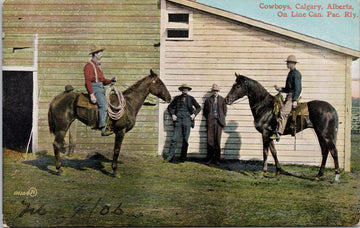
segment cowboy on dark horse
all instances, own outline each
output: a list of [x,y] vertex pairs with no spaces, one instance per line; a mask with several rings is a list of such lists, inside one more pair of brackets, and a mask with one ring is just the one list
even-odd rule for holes
[[276,139],[277,143],[280,139],[280,137],[284,132],[285,127],[287,119],[292,109],[295,109],[297,105],[297,101],[299,98],[302,89],[301,80],[302,77],[300,72],[296,68],[297,58],[293,55],[289,55],[286,61],[287,63],[287,68],[290,70],[287,77],[285,87],[279,87],[276,85],[274,86],[277,91],[287,93],[287,95],[284,103],[280,110],[279,118],[277,119],[277,123],[276,132],[269,138]]

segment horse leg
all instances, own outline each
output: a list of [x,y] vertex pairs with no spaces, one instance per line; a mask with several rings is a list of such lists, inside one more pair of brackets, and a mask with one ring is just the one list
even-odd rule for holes
[[68,156],[69,156],[73,155],[76,143],[76,122],[74,122],[70,125],[69,130],[69,147]]
[[62,168],[61,167],[61,161],[60,152],[62,144],[63,144],[66,132],[62,130],[55,133],[55,138],[53,144],[55,158],[56,168],[58,171],[59,172],[63,172]]
[[277,157],[277,152],[275,148],[274,142],[272,140],[270,143],[270,149],[275,162],[276,170],[276,176],[280,176],[281,170],[280,164]]
[[118,163],[118,159],[121,147],[121,145],[123,141],[125,134],[125,130],[120,130],[122,131],[117,132],[115,138],[114,152],[112,166],[113,171],[113,175],[116,177],[120,177],[118,173],[118,169],[117,167]]
[[327,159],[328,155],[328,151],[329,152],[325,142],[325,139],[319,137],[319,142],[321,149],[322,156],[322,160],[320,168],[318,173],[316,177],[316,179],[318,179],[324,175],[324,172]]
[[266,173],[268,168],[267,163],[267,161],[269,150],[270,149],[268,140],[264,137],[263,138],[263,162],[261,175],[265,174]]
[[334,161],[335,171],[335,176],[333,182],[334,183],[338,183],[339,181],[340,173],[338,157],[338,152],[336,148],[335,143],[333,141],[329,142],[330,146],[329,145],[330,150],[330,154],[332,155]]

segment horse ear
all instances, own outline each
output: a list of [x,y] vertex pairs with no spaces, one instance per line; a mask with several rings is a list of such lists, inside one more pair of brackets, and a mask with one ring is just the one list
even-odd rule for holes
[[240,75],[235,72],[235,76],[238,78]]
[[157,75],[151,68],[150,71],[150,75],[156,77]]

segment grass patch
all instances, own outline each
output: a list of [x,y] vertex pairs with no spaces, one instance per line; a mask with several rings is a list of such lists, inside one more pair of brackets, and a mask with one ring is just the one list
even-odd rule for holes
[[[164,163],[160,157],[133,155],[128,153],[121,155],[119,167],[121,178],[114,178],[107,174],[111,171],[111,160],[99,154],[79,155],[63,158],[64,174],[56,176],[53,155],[44,155],[36,156],[29,154],[28,160],[24,160],[22,153],[4,150],[3,161],[3,208],[4,222],[10,226],[33,226],[37,227],[50,226],[347,226],[359,224],[359,165],[353,165],[352,173],[342,173],[339,184],[330,184],[334,174],[332,169],[326,170],[323,178],[319,181],[314,180],[319,167],[303,166],[282,166],[286,173],[277,178],[272,172],[260,177],[261,164],[256,162],[226,162],[220,167],[211,167],[195,161],[176,164]],[[36,196],[19,195],[19,193],[28,191],[33,186],[38,191]],[[359,162],[353,159],[353,163]]]

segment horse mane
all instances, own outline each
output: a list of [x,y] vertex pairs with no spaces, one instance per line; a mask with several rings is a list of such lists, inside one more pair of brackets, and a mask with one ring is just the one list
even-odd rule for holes
[[258,96],[263,96],[263,98],[265,98],[269,95],[271,97],[273,97],[259,82],[255,80],[245,76],[241,75],[239,75],[236,81],[239,83],[244,82],[247,87],[252,89],[251,90],[251,91]]
[[132,92],[139,87],[142,83],[144,81],[148,78],[149,78],[150,75],[147,75],[136,82],[124,91],[123,94],[124,95],[128,94]]

